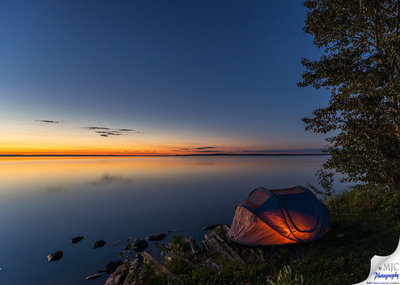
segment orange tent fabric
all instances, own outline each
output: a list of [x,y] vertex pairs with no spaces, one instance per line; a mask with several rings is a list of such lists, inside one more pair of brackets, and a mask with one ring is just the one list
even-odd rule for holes
[[228,232],[228,237],[232,240],[239,243],[249,245],[278,245],[296,243],[304,243],[313,241],[319,238],[327,232],[330,227],[328,210],[324,204],[318,200],[314,193],[306,187],[300,185],[284,189],[274,189],[258,188],[252,191],[246,200],[236,207],[235,215],[231,226]]

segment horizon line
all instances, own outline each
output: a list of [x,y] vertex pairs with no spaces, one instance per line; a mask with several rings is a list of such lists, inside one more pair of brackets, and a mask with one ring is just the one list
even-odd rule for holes
[[165,157],[188,156],[311,156],[330,155],[326,153],[210,153],[202,154],[0,154],[0,157]]

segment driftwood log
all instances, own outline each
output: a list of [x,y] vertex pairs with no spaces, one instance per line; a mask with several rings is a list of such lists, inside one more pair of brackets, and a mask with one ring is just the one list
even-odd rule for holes
[[[217,225],[212,231],[204,235],[204,239],[200,245],[192,238],[185,238],[181,246],[182,252],[178,254],[186,263],[190,267],[205,267],[216,270],[220,270],[220,265],[212,259],[219,261],[221,257],[236,264],[244,265],[249,262],[254,262],[254,258],[259,262],[265,262],[266,256],[271,257],[281,255],[282,248],[270,247],[251,247],[239,245],[229,239],[227,235],[229,227],[225,225]],[[140,262],[151,265],[155,271],[164,275],[171,281],[180,281],[178,276],[169,270],[163,262],[163,259],[159,260],[152,256],[147,250],[141,253]],[[130,280],[125,280],[129,270],[141,270],[142,267],[138,266],[137,262],[133,262],[129,264],[129,268],[125,265],[120,265],[114,273],[107,280],[107,285],[122,285],[129,284]],[[285,247],[286,252],[296,258],[301,258],[305,255],[297,245]],[[165,256],[167,261],[173,256]],[[134,260],[139,262],[139,257]]]
[[143,252],[142,254],[144,262],[145,263],[150,264],[154,266],[155,270],[166,275],[168,279],[173,280],[174,280],[177,278],[175,274],[174,274],[168,269],[154,258],[152,255],[147,252]]

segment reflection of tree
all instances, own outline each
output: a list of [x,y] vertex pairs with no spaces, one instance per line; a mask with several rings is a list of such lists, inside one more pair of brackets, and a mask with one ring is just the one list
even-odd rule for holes
[[104,174],[97,180],[90,182],[89,183],[90,185],[95,186],[103,186],[113,184],[129,184],[133,183],[133,180],[131,179],[120,176],[114,175],[110,175],[106,173],[107,174]]

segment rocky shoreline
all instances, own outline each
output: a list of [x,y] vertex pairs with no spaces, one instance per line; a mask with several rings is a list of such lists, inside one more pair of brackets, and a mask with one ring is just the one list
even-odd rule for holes
[[[128,270],[126,260],[112,260],[107,263],[105,268],[98,269],[96,273],[88,275],[84,278],[87,280],[91,280],[96,279],[107,274],[111,275],[107,278],[106,284],[123,284],[123,282],[126,278]],[[149,258],[150,258],[150,254],[146,252],[140,253],[149,247],[149,242],[155,242],[160,241],[166,238],[168,234],[162,233],[158,233],[149,236],[144,239],[135,239],[132,243],[128,243],[124,248],[123,252],[134,250],[135,252],[139,252],[138,265],[143,263],[143,260],[146,259],[146,263]],[[48,262],[55,262],[61,260],[65,253],[61,250],[57,250],[47,255]],[[101,248],[105,246],[107,242],[103,240],[98,240],[93,243],[93,249]],[[78,236],[71,238],[69,242],[72,244],[76,244],[83,240],[86,236]],[[112,242],[112,245],[116,245],[120,243],[120,240]],[[143,258],[144,255],[147,258]],[[122,257],[122,251],[121,254]]]

